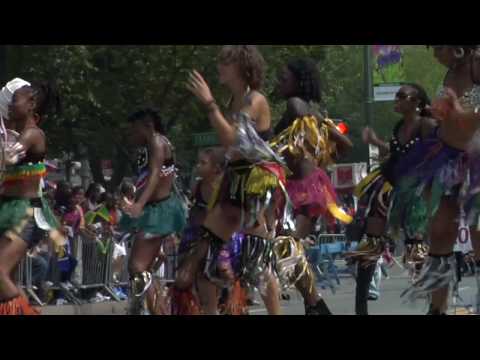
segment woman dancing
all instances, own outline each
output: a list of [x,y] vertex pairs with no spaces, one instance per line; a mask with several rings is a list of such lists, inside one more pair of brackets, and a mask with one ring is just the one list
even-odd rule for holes
[[[364,130],[363,137],[365,143],[379,147],[382,153],[387,154],[387,160],[383,162],[379,168],[368,175],[358,186],[355,191],[355,195],[359,200],[358,209],[353,226],[360,230],[349,234],[355,233],[355,238],[349,238],[353,242],[359,242],[359,246],[356,252],[350,253],[349,257],[357,262],[356,315],[368,315],[368,307],[369,287],[379,260],[385,250],[387,236],[387,217],[390,206],[391,194],[397,180],[395,170],[400,160],[414,148],[435,127],[435,122],[426,116],[430,101],[424,89],[417,84],[410,84],[402,87],[396,95],[395,100],[395,112],[401,115],[402,119],[395,125],[391,140],[387,143],[380,140],[372,129],[368,128]],[[415,247],[419,255],[423,250],[422,243],[417,234],[406,231],[406,247]]]
[[6,169],[3,181],[3,190],[0,202],[0,314],[7,315],[19,314],[30,315],[37,313],[29,305],[27,300],[16,286],[11,275],[28,251],[38,244],[47,232],[52,240],[59,245],[63,245],[66,241],[59,231],[59,224],[42,193],[42,179],[46,173],[46,168],[44,163],[46,151],[46,136],[38,126],[46,118],[51,106],[55,106],[56,111],[59,107],[59,98],[49,85],[43,84],[26,85],[15,91],[9,109],[9,126],[19,134],[14,145],[7,146],[5,153]]
[[[209,86],[198,72],[194,71],[190,76],[188,88],[200,101],[208,112],[211,123],[219,135],[221,143],[227,151],[228,162],[224,177],[216,195],[212,201],[213,207],[207,216],[200,235],[190,248],[179,268],[175,289],[176,304],[180,304],[182,295],[190,289],[198,272],[202,270],[207,279],[221,289],[232,284],[234,277],[231,260],[220,254],[226,254],[232,235],[242,230],[245,235],[238,253],[228,255],[235,258],[233,262],[238,276],[244,281],[260,288],[269,314],[274,315],[280,314],[279,289],[273,270],[273,259],[272,243],[268,238],[273,226],[267,222],[267,213],[275,204],[285,180],[284,170],[280,160],[261,137],[269,134],[271,126],[270,107],[265,97],[259,92],[264,78],[264,60],[255,46],[225,46],[220,53],[218,67],[221,83],[231,91],[232,99],[224,116],[210,91]],[[217,298],[206,309],[207,314],[217,314],[218,302]],[[182,309],[177,309],[177,313],[182,313]]]
[[[401,182],[395,191],[395,199],[391,217],[392,226],[403,224],[410,233],[424,235],[430,242],[430,253],[424,270],[416,282],[403,295],[412,300],[419,298],[431,298],[429,314],[436,315],[447,314],[449,285],[454,280],[455,262],[453,250],[463,213],[468,213],[471,222],[474,248],[479,249],[475,214],[478,208],[475,204],[479,177],[478,162],[475,147],[480,117],[479,113],[480,99],[480,74],[475,52],[478,46],[454,45],[433,46],[436,59],[449,70],[438,99],[432,107],[432,113],[439,122],[439,126],[405,159],[405,166],[400,168],[404,175]],[[409,162],[411,171],[404,172]]]
[[140,314],[145,294],[149,313],[156,315],[162,315],[167,312],[161,292],[153,278],[151,271],[164,240],[170,236],[183,231],[186,221],[186,214],[181,202],[173,192],[173,187],[176,174],[174,155],[174,150],[170,142],[165,136],[160,115],[155,109],[145,108],[135,113],[128,118],[131,125],[130,142],[138,147],[137,168],[136,201],[132,203],[125,199],[123,209],[126,214],[121,221],[120,229],[136,234],[130,256],[129,267],[131,291],[130,298],[130,314],[135,315]]
[[[349,223],[352,218],[339,208],[337,196],[328,176],[323,169],[332,164],[335,159],[345,155],[353,148],[351,141],[344,135],[338,131],[332,121],[327,119],[316,110],[321,99],[320,75],[317,68],[317,64],[311,59],[298,59],[287,64],[279,74],[277,92],[287,103],[287,109],[275,130],[278,137],[271,142],[275,150],[285,157],[289,169],[291,173],[287,180],[287,189],[294,206],[296,229],[294,234],[300,254],[305,253],[299,240],[306,239],[314,230],[314,226],[320,216],[331,216],[345,223]],[[329,315],[330,311],[315,287],[314,275],[307,262],[302,262],[296,267],[297,279],[295,285],[305,300],[306,315]],[[289,247],[288,242],[283,238],[283,245]],[[297,252],[288,252],[290,257]]]

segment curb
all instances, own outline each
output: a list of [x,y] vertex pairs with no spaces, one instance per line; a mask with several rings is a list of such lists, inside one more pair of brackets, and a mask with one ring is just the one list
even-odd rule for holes
[[127,302],[107,302],[103,303],[78,305],[50,306],[48,306],[41,308],[41,314],[47,316],[71,316],[75,315],[92,316],[113,316],[126,315],[127,311]]

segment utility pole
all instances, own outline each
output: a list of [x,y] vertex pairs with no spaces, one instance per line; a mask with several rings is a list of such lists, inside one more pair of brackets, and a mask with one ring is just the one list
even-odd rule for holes
[[365,110],[366,120],[367,126],[371,126],[373,122],[373,111],[374,97],[373,74],[373,69],[372,46],[370,45],[364,45],[364,82],[366,98],[365,101]]
[[[366,127],[372,127],[374,120],[373,106],[374,104],[374,95],[373,72],[373,62],[372,45],[364,45],[364,84],[365,102],[364,111],[366,123]],[[368,159],[369,157],[368,163],[369,169],[372,164],[372,152],[375,153],[375,148],[374,150],[370,144]]]

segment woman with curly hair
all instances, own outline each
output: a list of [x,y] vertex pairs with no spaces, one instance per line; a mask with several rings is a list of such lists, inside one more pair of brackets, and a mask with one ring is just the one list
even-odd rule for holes
[[[265,69],[264,59],[256,47],[251,45],[223,47],[218,57],[218,67],[220,82],[228,88],[232,96],[225,112],[221,111],[214,98],[207,83],[197,71],[191,72],[188,88],[200,101],[208,112],[211,124],[217,132],[221,143],[227,151],[227,164],[222,182],[211,202],[212,207],[196,239],[185,253],[178,272],[175,287],[174,301],[177,305],[177,313],[185,313],[179,307],[183,300],[191,300],[190,292],[193,282],[199,273],[210,282],[213,301],[203,306],[207,314],[216,314],[218,309],[217,293],[219,289],[230,286],[236,278],[244,282],[260,288],[269,314],[274,315],[280,314],[279,289],[276,277],[273,272],[274,258],[270,234],[273,229],[269,214],[275,214],[285,181],[285,171],[279,158],[263,139],[267,139],[271,133],[271,115],[268,101],[260,91],[263,84]],[[232,235],[242,231],[244,235],[238,246],[230,248]]]

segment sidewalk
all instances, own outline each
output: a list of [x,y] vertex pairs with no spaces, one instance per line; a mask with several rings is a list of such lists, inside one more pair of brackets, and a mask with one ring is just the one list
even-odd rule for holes
[[86,304],[79,306],[72,305],[56,306],[47,306],[41,309],[42,315],[66,316],[77,315],[126,315],[127,302],[105,302],[107,303]]

